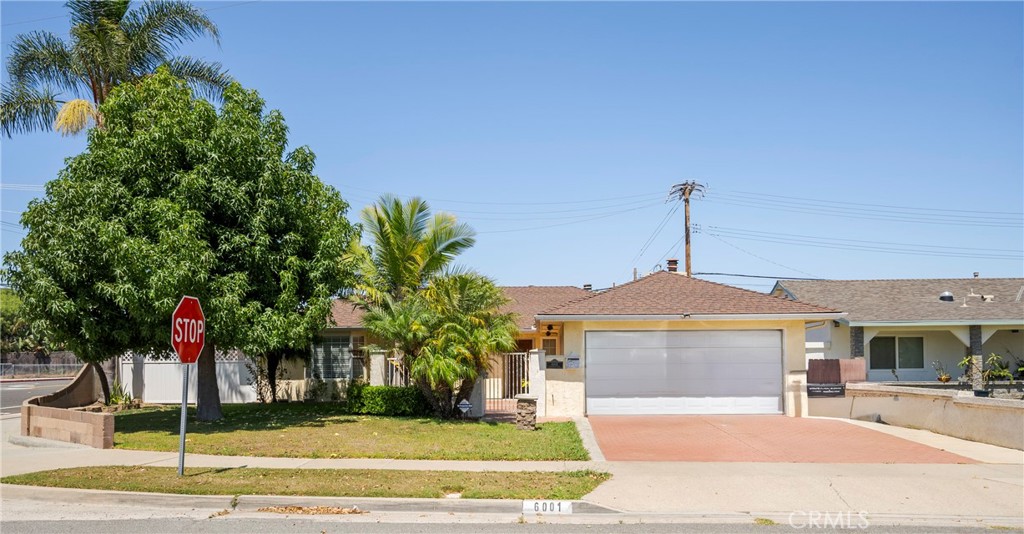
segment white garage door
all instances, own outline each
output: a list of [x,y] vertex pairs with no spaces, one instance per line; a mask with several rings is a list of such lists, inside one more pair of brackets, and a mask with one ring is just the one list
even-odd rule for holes
[[586,366],[587,414],[776,414],[782,412],[782,331],[752,330],[748,331],[664,331],[586,332]]

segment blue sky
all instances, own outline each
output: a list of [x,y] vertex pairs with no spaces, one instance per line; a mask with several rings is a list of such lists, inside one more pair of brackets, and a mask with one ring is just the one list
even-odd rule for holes
[[[597,289],[623,283],[681,255],[682,210],[666,199],[672,184],[692,179],[707,185],[706,197],[692,202],[694,272],[851,279],[1024,276],[1024,3],[380,3],[376,2],[200,2],[222,31],[221,47],[203,41],[182,50],[223,64],[244,86],[258,90],[269,106],[285,114],[292,146],[309,145],[318,157],[317,174],[351,203],[351,218],[381,193],[425,197],[436,210],[451,211],[478,231],[478,243],[460,261],[506,285],[594,285]],[[71,156],[85,149],[85,139],[42,133],[2,140],[2,249],[19,247],[18,215]],[[14,35],[39,28],[67,37],[68,23],[60,2],[0,3],[4,59]],[[704,275],[710,280],[766,291],[774,280]]]

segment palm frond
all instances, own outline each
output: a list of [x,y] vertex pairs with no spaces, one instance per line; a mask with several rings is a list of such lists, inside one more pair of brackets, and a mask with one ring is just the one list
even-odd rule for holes
[[22,85],[4,86],[0,90],[0,125],[4,136],[11,138],[14,133],[24,133],[48,129],[57,116],[59,102],[54,95],[48,88],[38,89]]
[[76,91],[83,86],[83,72],[74,59],[72,52],[66,43],[56,36],[48,32],[37,31],[15,37],[8,59],[7,67],[12,83],[28,86],[52,86],[67,91]]
[[136,50],[135,53],[156,54],[167,57],[179,44],[198,38],[209,36],[219,45],[219,30],[203,11],[188,3],[176,0],[157,0],[145,3],[137,9],[127,13],[121,23],[121,27]]
[[70,13],[70,19],[73,26],[82,25],[96,25],[100,20],[105,19],[116,23],[120,22],[129,8],[130,0],[68,0],[65,4]]
[[99,123],[98,111],[92,103],[83,99],[75,99],[65,103],[57,114],[56,118],[53,125],[54,130],[65,136],[74,135],[83,131],[92,123]]
[[222,67],[220,63],[214,62],[207,62],[186,56],[178,56],[166,62],[171,74],[183,79],[199,94],[207,98],[220,100],[223,96],[223,92],[234,80]]

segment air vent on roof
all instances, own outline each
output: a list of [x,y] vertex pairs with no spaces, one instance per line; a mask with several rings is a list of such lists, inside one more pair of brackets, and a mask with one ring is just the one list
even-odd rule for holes
[[981,295],[983,303],[984,302],[993,302],[994,300],[994,295]]
[[943,291],[939,296],[939,300],[945,302],[952,302],[954,301],[954,297],[952,293],[948,291]]

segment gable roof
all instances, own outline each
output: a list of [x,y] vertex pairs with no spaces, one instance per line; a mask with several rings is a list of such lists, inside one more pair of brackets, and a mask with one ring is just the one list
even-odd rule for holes
[[[504,313],[513,312],[517,314],[517,324],[520,330],[530,330],[535,324],[535,316],[548,309],[591,296],[592,292],[580,288],[569,286],[509,286],[500,288],[511,301],[500,310]],[[331,315],[333,322],[329,327],[338,328],[363,328],[361,321],[364,311],[345,299],[336,299],[332,304]]]
[[594,293],[583,289],[571,286],[511,286],[502,288],[507,297],[511,299],[511,303],[502,308],[502,312],[513,312],[518,315],[517,322],[520,330],[530,330],[535,324],[535,316],[549,310],[571,302],[590,297]]
[[582,300],[566,304],[549,310],[541,314],[550,318],[556,316],[571,321],[576,316],[596,316],[600,318],[657,317],[665,319],[687,316],[763,316],[785,315],[802,316],[822,314],[830,318],[841,315],[836,310],[690,277],[682,273],[661,271],[635,281],[624,284]]
[[[778,281],[774,293],[821,305],[844,310],[848,313],[847,320],[853,325],[860,323],[902,323],[977,324],[981,323],[1000,324],[1024,324],[1024,278],[969,278],[965,279],[942,279]],[[954,302],[939,301],[939,295],[946,291],[952,292]],[[981,295],[993,295],[992,302],[984,302]]]

